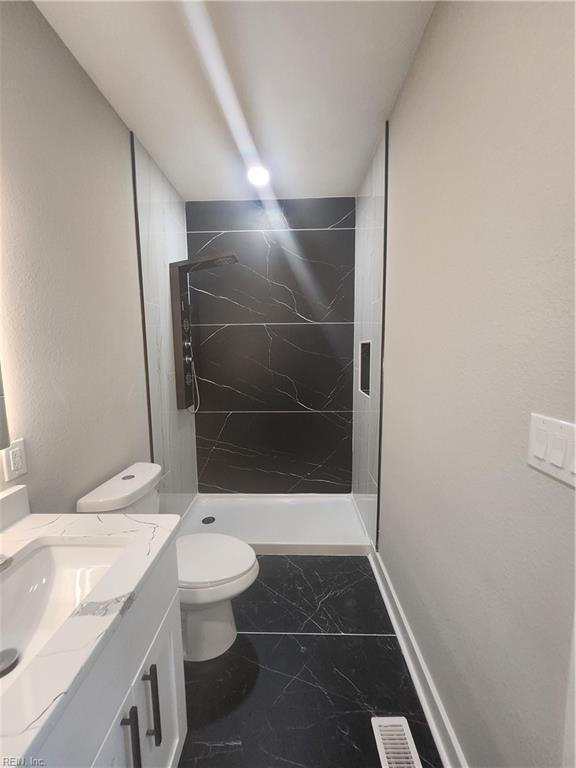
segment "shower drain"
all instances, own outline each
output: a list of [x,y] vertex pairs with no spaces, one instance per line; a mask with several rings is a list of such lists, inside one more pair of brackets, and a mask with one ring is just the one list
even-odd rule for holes
[[211,516],[206,516],[208,517],[203,518],[201,522],[206,525],[211,524],[215,522],[215,517]]

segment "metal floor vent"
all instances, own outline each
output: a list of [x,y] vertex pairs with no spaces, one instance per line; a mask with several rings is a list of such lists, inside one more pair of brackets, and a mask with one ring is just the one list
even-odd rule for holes
[[408,721],[403,717],[374,717],[371,722],[373,727],[382,768],[423,768],[409,727]]

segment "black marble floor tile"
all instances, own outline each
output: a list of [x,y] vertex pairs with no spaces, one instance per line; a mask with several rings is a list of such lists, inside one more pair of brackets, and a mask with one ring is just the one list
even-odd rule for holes
[[189,730],[180,762],[181,768],[243,768],[380,768],[371,723],[371,716],[405,716],[409,722],[423,765],[427,768],[441,768],[440,760],[396,638],[391,637],[279,635],[241,635],[226,654],[210,662],[185,664],[186,688]]
[[226,230],[253,230],[287,228],[303,229],[312,228],[355,228],[355,198],[307,198],[274,201],[274,204],[258,200],[236,201],[194,201],[186,203],[187,232],[208,231],[214,232]]
[[325,413],[304,411],[289,413],[204,413],[200,411],[195,416],[199,488],[200,492],[285,493],[349,493],[351,488],[352,413]]
[[[253,231],[188,234],[188,257],[193,262],[203,262],[202,268],[188,274],[193,312],[191,323],[200,324],[274,323],[295,322],[354,322],[354,230],[322,230],[278,231],[273,232]],[[209,266],[211,256],[215,259],[224,256],[234,257],[234,262],[227,261],[219,266]]]
[[238,630],[248,632],[285,632],[289,633],[308,632],[376,634],[393,634],[394,630],[383,601],[368,559],[364,557],[261,555],[259,559],[260,571],[257,581],[245,592],[234,600],[234,611]]
[[210,325],[194,326],[193,343],[202,409],[206,411],[230,411],[239,410],[262,411],[310,410],[352,411],[353,354],[354,324],[309,324],[251,325]]

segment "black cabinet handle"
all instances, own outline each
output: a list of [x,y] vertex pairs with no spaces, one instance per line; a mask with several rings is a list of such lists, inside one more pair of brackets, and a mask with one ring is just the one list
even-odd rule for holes
[[152,664],[149,669],[149,673],[143,675],[141,680],[150,682],[151,686],[152,702],[153,718],[154,728],[146,731],[146,736],[154,736],[155,746],[159,746],[162,741],[162,732],[158,681],[157,664]]
[[138,715],[138,711],[136,706],[132,706],[129,711],[129,717],[121,719],[121,726],[129,726],[130,730],[130,734],[133,768],[142,768]]

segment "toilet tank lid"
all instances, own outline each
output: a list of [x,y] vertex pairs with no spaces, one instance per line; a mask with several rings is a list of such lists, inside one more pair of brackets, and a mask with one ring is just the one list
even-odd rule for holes
[[117,474],[78,500],[77,505],[77,512],[91,513],[115,511],[129,506],[144,496],[158,485],[162,467],[156,463],[137,462]]

